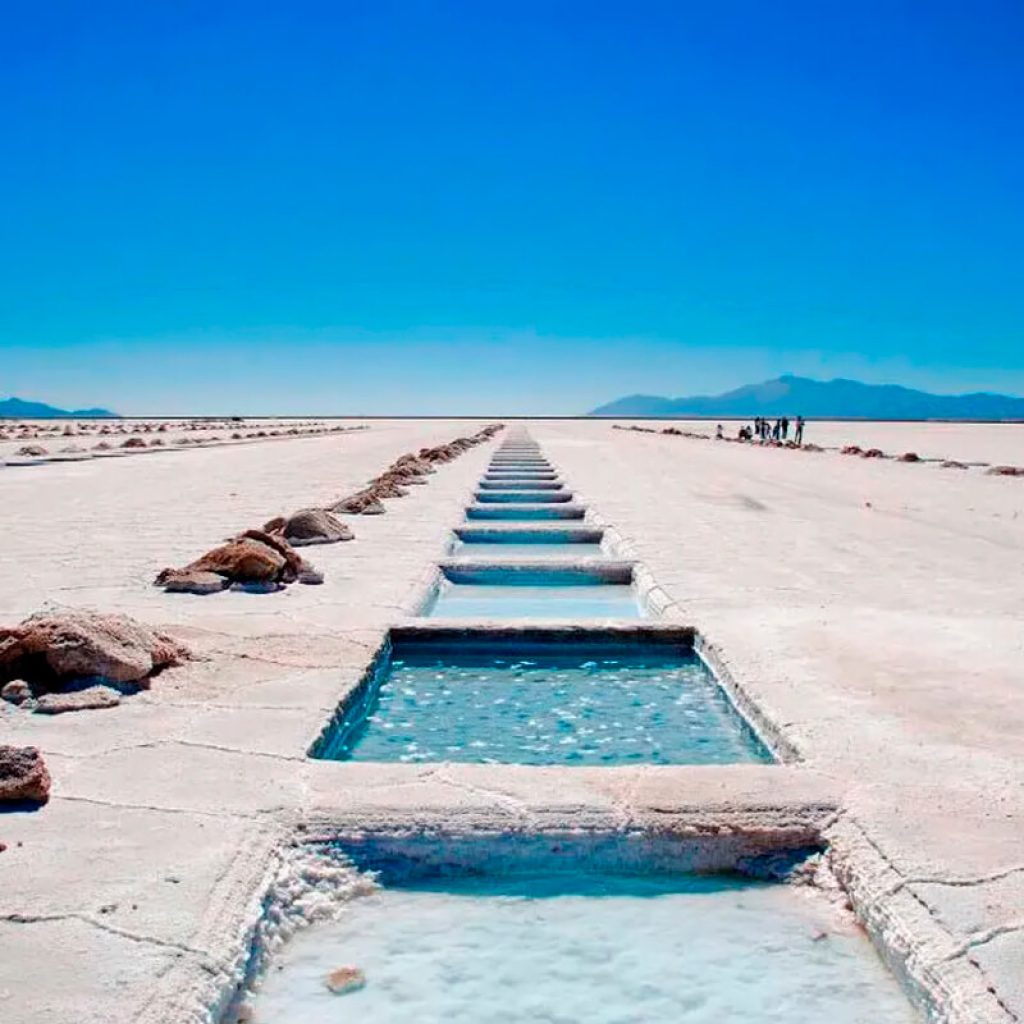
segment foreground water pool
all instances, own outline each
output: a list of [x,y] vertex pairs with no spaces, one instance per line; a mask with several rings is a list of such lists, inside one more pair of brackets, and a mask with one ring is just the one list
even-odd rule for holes
[[[271,1024],[485,1024],[853,1024],[913,1024],[921,1021],[860,931],[815,892],[722,877],[585,874],[467,878],[383,890],[353,900],[339,921],[302,932],[280,953],[254,1003],[256,1021]],[[365,973],[366,988],[341,997],[325,988],[325,975],[341,965],[353,965]]]
[[330,730],[315,755],[321,758],[368,761],[506,763],[546,765],[687,764],[764,763],[772,756],[729,702],[705,663],[693,652],[671,647],[536,643],[494,642],[491,650],[477,645],[417,641],[397,645],[389,662]]

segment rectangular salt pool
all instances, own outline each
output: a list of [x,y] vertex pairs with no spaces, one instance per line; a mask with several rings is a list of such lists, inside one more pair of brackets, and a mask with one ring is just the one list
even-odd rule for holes
[[507,490],[516,491],[527,490],[536,491],[540,490],[547,491],[558,491],[564,486],[560,481],[554,480],[550,481],[529,479],[523,480],[493,480],[485,477],[480,481],[479,488],[485,490],[503,491]]
[[525,487],[518,489],[499,489],[495,490],[479,489],[475,495],[475,501],[481,503],[520,504],[564,503],[572,500],[572,493],[563,489],[532,490]]
[[572,503],[553,503],[534,505],[508,505],[485,503],[469,506],[466,511],[467,520],[494,520],[527,521],[562,519],[578,520],[584,518],[586,508]]
[[[816,891],[728,876],[611,874],[582,869],[572,873],[435,878],[353,896],[337,920],[301,931],[279,952],[253,1004],[255,1019],[280,1024],[337,1024],[367,1020],[381,1024],[823,1024],[919,1024],[920,1019],[853,919]],[[342,964],[359,969],[366,986],[341,996],[330,993],[324,979]]]
[[600,542],[604,533],[600,528],[538,529],[533,530],[464,527],[456,530],[449,552],[457,557],[475,557],[479,560],[520,560],[597,558],[605,555]]
[[453,563],[443,569],[443,579],[424,604],[421,615],[448,618],[492,618],[627,619],[646,617],[646,612],[628,574],[618,574],[614,580],[595,570],[539,569],[501,566],[461,569]]
[[330,760],[498,763],[578,766],[583,765],[767,763],[773,757],[722,691],[709,668],[691,648],[669,643],[622,642],[603,634],[585,641],[536,635],[496,634],[475,638],[396,639],[390,654],[366,677],[315,746],[313,755]]

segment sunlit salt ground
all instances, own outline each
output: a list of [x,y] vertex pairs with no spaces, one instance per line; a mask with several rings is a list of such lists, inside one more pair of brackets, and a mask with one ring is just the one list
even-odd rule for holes
[[501,584],[456,584],[445,582],[424,614],[437,617],[466,618],[569,618],[579,619],[640,618],[645,615],[634,588],[627,584],[579,584],[565,585],[545,584],[536,586]]
[[770,754],[729,703],[704,663],[691,654],[634,651],[618,657],[546,651],[518,658],[427,647],[394,661],[380,688],[337,729],[318,756],[327,758],[409,762],[446,761],[581,765],[634,764],[711,764],[770,761]]
[[[595,875],[448,881],[436,887],[391,889],[355,899],[340,921],[301,933],[281,952],[255,1001],[255,1021],[268,1024],[538,1024],[912,1024],[920,1020],[867,941],[815,892],[719,878]],[[344,965],[359,967],[367,977],[365,989],[339,997],[323,985],[327,972]]]

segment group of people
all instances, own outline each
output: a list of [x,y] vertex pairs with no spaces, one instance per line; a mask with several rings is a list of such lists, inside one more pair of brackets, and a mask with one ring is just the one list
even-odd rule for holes
[[[784,416],[774,420],[774,424],[766,417],[756,417],[753,426],[745,425],[740,428],[737,436],[740,441],[751,441],[756,439],[762,442],[775,441],[788,441],[791,422],[788,417]],[[792,422],[794,427],[793,440],[795,444],[802,445],[805,422],[803,416],[798,416]],[[717,428],[716,438],[724,439],[723,427],[720,423]]]

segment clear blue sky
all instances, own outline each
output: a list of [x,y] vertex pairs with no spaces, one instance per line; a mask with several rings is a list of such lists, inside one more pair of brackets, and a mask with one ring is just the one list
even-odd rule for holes
[[126,412],[577,412],[626,393],[710,393],[784,372],[904,383],[947,392],[980,388],[1024,393],[1024,13],[1018,0],[807,2],[491,2],[284,2],[15,0],[5,5],[0,41],[0,196],[0,392],[67,405],[104,404]]

